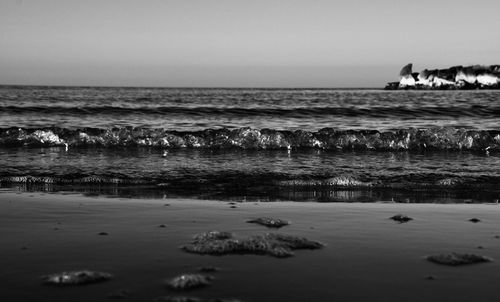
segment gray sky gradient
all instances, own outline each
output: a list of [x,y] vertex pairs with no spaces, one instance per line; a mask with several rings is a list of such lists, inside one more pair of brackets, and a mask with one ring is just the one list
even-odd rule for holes
[[415,70],[473,64],[500,64],[500,40],[497,33],[500,28],[500,1],[496,0],[419,0],[340,0],[336,1],[210,0],[141,0],[0,0],[0,84],[85,85],[236,87],[383,87],[386,82],[397,80],[399,69],[406,63],[413,62]]

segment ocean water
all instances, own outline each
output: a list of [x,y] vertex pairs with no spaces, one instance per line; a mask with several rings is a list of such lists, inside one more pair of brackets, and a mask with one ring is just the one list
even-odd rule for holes
[[0,187],[6,190],[43,191],[74,191],[112,196],[157,197],[182,197],[248,200],[439,202],[497,202],[500,196],[500,91],[394,91],[355,89],[209,89],[65,87],[0,86]]

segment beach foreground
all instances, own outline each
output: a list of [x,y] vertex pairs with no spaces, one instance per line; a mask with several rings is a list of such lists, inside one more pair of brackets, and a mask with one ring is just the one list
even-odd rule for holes
[[[166,296],[186,296],[207,299],[218,298],[248,301],[497,301],[500,275],[500,206],[491,204],[437,204],[238,202],[233,205],[222,201],[167,199],[126,199],[84,196],[71,194],[16,193],[5,191],[0,194],[0,266],[0,301],[108,301],[113,298],[128,301],[147,301]],[[325,247],[318,250],[295,250],[294,256],[282,259],[266,255],[229,255],[219,256],[201,255],[185,252],[179,247],[189,243],[194,235],[213,230],[232,232],[239,237],[277,233],[301,236],[324,243]],[[60,272],[84,269],[111,273],[114,277],[106,282],[79,286],[56,286],[43,284],[42,276]],[[201,267],[216,267],[217,271],[205,273],[214,277],[210,286],[188,291],[175,291],[167,288],[164,281],[182,274],[199,273]],[[452,252],[476,254],[493,258],[494,262],[460,266],[444,266],[427,261],[426,256]],[[272,217],[286,220],[292,223],[277,230],[246,221],[259,217]],[[398,223],[388,218],[397,214],[404,214],[414,219],[405,223]],[[472,218],[480,219],[477,223],[470,222]]]

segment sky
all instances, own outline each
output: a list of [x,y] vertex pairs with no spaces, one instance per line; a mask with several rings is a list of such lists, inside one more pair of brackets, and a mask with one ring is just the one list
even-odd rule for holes
[[500,1],[496,0],[419,0],[290,0],[286,1],[266,0],[85,0],[0,0],[0,84],[194,87],[383,87],[386,82],[398,80],[399,71],[403,65],[412,62],[416,71],[426,68],[443,68],[455,65],[484,64],[500,64],[500,42],[498,31],[500,27]]

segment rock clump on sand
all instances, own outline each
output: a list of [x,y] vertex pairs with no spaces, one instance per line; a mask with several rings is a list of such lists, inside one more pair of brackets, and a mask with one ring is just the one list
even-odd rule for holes
[[270,228],[280,228],[282,227],[290,224],[290,222],[285,220],[267,217],[263,217],[259,218],[253,219],[246,221],[249,223],[254,223],[258,224],[263,225]]
[[443,254],[428,256],[426,259],[431,262],[444,265],[455,266],[471,264],[475,264],[479,263],[490,262],[493,260],[492,259],[484,256],[472,254],[449,253],[451,254]]
[[202,299],[197,297],[183,296],[165,296],[163,297],[158,297],[153,299],[154,302],[242,302],[241,300],[233,299],[223,299],[219,298],[211,299]]
[[154,302],[202,302],[203,300],[199,298],[195,297],[183,296],[165,296],[163,297],[158,297],[153,299]]
[[216,272],[220,270],[220,268],[212,266],[204,266],[197,269],[201,272],[206,272],[204,273],[211,272]]
[[400,223],[405,223],[410,221],[414,219],[406,215],[401,214],[397,214],[397,215],[390,217],[390,219]]
[[290,257],[294,255],[293,250],[300,249],[318,249],[323,248],[324,244],[301,237],[289,235],[270,233],[263,235],[257,235],[241,239],[234,238],[231,233],[215,231],[195,235],[192,242],[182,247],[183,251],[194,253],[216,255],[239,254],[247,254],[268,255],[280,258]]
[[400,82],[389,82],[385,88],[386,90],[408,89],[494,89],[500,89],[500,65],[495,65],[485,66],[481,65],[465,66],[455,66],[444,69],[435,69],[431,70],[425,69],[420,72],[413,72],[411,63],[402,68],[400,72]]
[[106,281],[112,278],[111,274],[104,272],[100,272],[85,270],[79,271],[71,271],[48,275],[43,277],[45,283],[55,285],[62,285],[60,286],[69,285],[82,285],[101,282]]
[[200,287],[206,286],[210,284],[213,277],[208,275],[196,274],[183,274],[167,281],[166,284],[168,287],[174,290],[187,290]]
[[128,297],[130,293],[130,291],[122,289],[116,291],[108,293],[106,296],[108,299],[124,299]]

